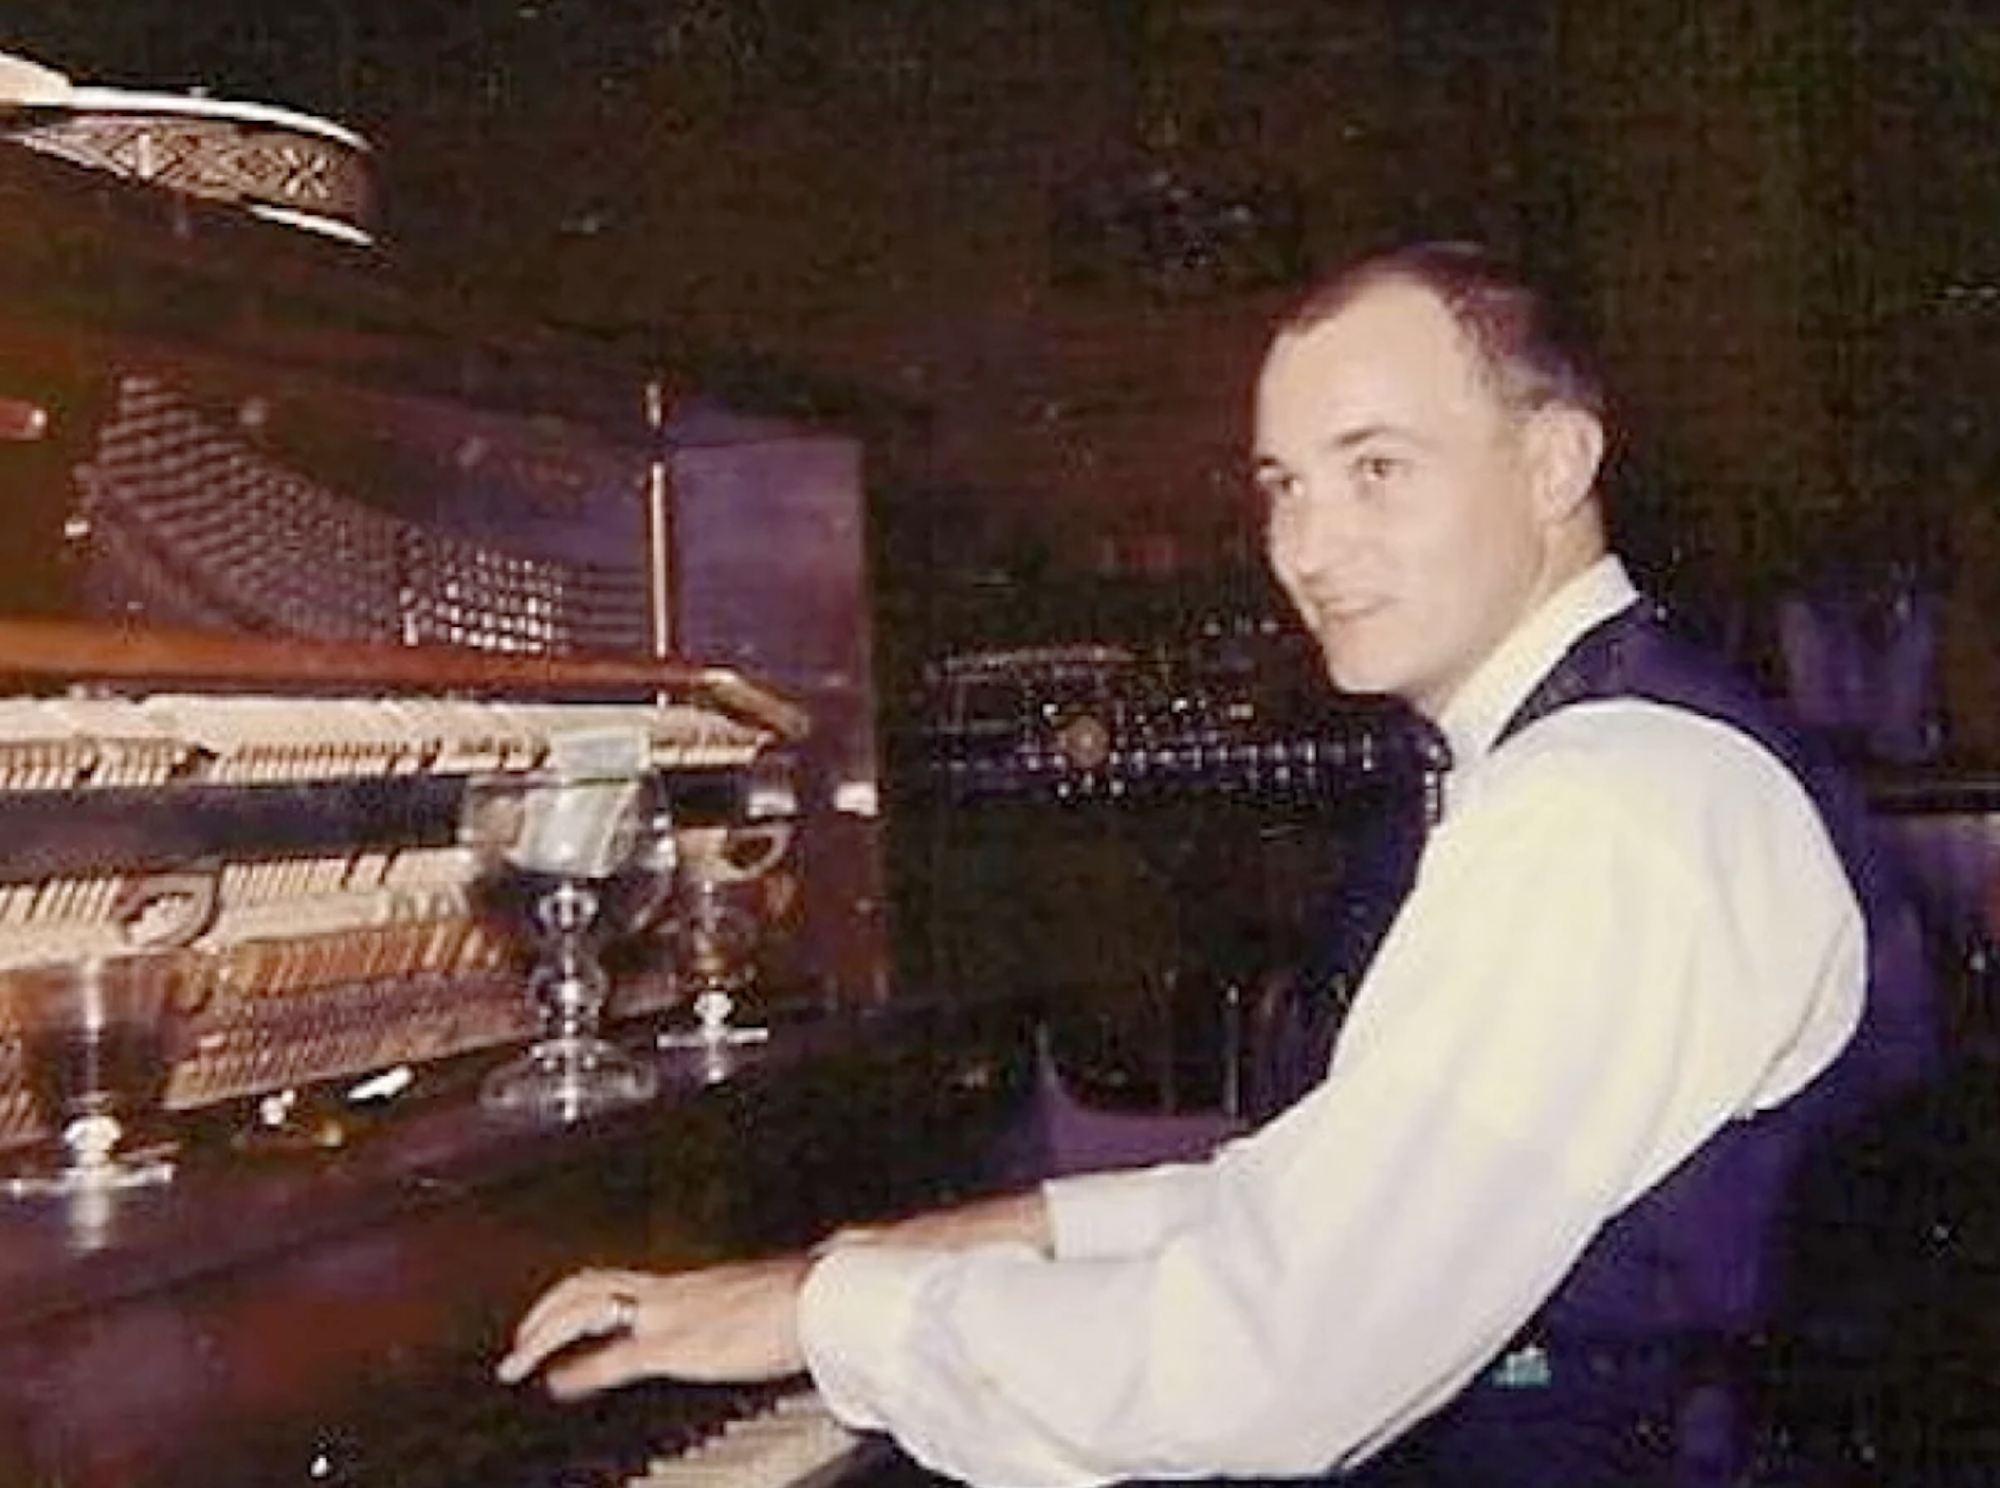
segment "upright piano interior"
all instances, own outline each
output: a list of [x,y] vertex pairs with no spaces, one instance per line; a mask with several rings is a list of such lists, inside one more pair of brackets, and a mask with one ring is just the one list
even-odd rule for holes
[[[165,1063],[134,1140],[172,1150],[172,1178],[140,1189],[0,1197],[0,1483],[32,1485],[613,1482],[758,1402],[666,1387],[567,1410],[490,1378],[507,1327],[541,1285],[586,1262],[675,1266],[802,1243],[828,1227],[985,1183],[1028,1086],[1030,1041],[1008,1007],[929,1005],[890,995],[883,952],[854,440],[696,405],[671,432],[642,422],[644,377],[538,333],[478,332],[400,290],[381,259],[0,146],[0,486],[11,512],[0,663],[0,1167],[28,1167],[60,1145],[38,991],[53,979],[158,978]],[[676,832],[728,835],[778,818],[798,836],[760,907],[769,913],[767,1040],[717,1065],[654,1046],[657,1030],[687,1016],[685,970],[667,929],[620,947],[613,1030],[661,1072],[658,1099],[582,1121],[510,1122],[479,1106],[478,1080],[534,1031],[518,935],[467,832],[468,791],[545,771],[561,739],[605,727],[637,740]],[[679,628],[667,646],[647,606],[645,495],[681,478]]]

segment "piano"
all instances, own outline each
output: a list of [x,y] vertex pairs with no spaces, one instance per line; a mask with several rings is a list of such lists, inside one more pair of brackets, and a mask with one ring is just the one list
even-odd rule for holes
[[[9,510],[0,620],[0,1177],[76,1140],[37,987],[147,979],[165,991],[118,1139],[170,1177],[131,1188],[0,1194],[0,1485],[10,1488],[650,1484],[782,1488],[915,1471],[827,1421],[800,1380],[745,1391],[650,1383],[577,1406],[495,1383],[490,1372],[521,1309],[556,1277],[587,1263],[676,1267],[800,1246],[834,1226],[977,1191],[1018,1168],[1021,1114],[1035,1087],[1029,1009],[899,986],[888,969],[859,506],[860,442],[850,433],[711,399],[687,370],[635,366],[560,335],[496,325],[405,286],[373,237],[101,170],[83,151],[155,126],[66,129],[43,106],[0,118],[0,483]],[[522,933],[465,824],[479,790],[544,777],[568,741],[610,732],[629,743],[685,849],[779,836],[780,854],[730,883],[753,933],[732,962],[738,1019],[768,1030],[760,1042],[690,1051],[686,927],[673,904],[640,903],[604,955],[616,979],[608,1032],[658,1073],[657,1096],[573,1119],[503,1118],[479,1102],[480,1081],[536,1032]],[[248,170],[273,120],[230,139],[232,169]],[[85,1083],[118,1087],[107,1041]]]

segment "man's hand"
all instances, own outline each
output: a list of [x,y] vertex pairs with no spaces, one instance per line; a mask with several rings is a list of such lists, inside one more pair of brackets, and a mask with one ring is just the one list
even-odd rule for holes
[[[805,1368],[798,1333],[798,1299],[812,1258],[789,1257],[665,1275],[619,1270],[588,1270],[561,1280],[533,1304],[517,1327],[511,1348],[496,1369],[501,1381],[514,1384],[540,1371],[551,1393],[562,1399],[582,1396],[653,1375],[708,1383],[779,1379]],[[1024,1244],[1046,1253],[1052,1244],[1047,1208],[1038,1190],[969,1203],[887,1224],[839,1231],[817,1249],[874,1243],[951,1250],[998,1243]]]
[[550,1393],[559,1398],[575,1398],[653,1375],[708,1383],[778,1379],[804,1369],[797,1324],[799,1292],[811,1263],[806,1257],[789,1258],[721,1266],[665,1276],[629,1271],[589,1270],[565,1278],[537,1299],[517,1327],[512,1346],[495,1371],[502,1382],[516,1383],[541,1370]]

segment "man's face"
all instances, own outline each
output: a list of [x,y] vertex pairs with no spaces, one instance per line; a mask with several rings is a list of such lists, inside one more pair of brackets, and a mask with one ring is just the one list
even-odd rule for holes
[[1391,280],[1365,290],[1333,318],[1275,341],[1258,384],[1255,412],[1256,477],[1268,501],[1268,554],[1276,576],[1322,647],[1334,683],[1347,691],[1400,695],[1432,717],[1550,587],[1549,534],[1528,445],[1529,420],[1506,406],[1480,376],[1472,349],[1438,299],[1415,283]]

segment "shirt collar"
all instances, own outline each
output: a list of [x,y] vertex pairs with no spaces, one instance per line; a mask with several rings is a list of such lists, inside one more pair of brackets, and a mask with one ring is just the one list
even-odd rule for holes
[[1437,721],[1449,744],[1455,769],[1473,765],[1491,750],[1501,730],[1539,682],[1581,636],[1634,602],[1640,595],[1619,558],[1608,554],[1556,591],[1503,641],[1446,705]]

